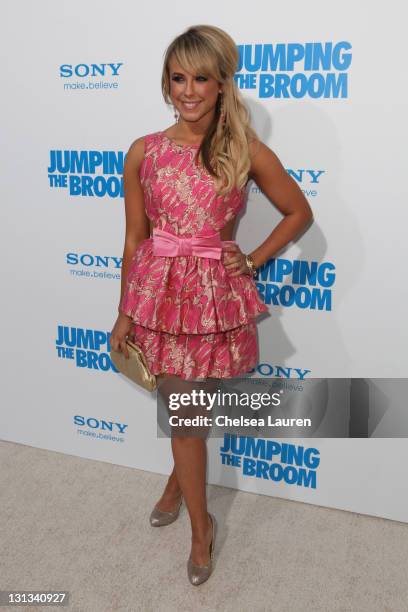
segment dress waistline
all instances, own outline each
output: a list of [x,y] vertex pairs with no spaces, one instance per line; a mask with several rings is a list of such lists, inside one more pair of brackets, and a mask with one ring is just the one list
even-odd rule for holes
[[210,235],[202,236],[197,235],[190,237],[183,238],[161,229],[157,228],[153,228],[153,255],[158,256],[164,256],[171,257],[192,255],[220,260],[221,256],[223,243],[235,243],[235,241],[221,241],[220,232],[216,232]]

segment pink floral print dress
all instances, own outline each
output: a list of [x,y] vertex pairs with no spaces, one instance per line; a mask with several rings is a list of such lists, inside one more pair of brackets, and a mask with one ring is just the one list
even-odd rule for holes
[[[186,380],[213,378],[230,378],[245,374],[256,366],[258,350],[255,317],[269,310],[260,298],[253,278],[245,274],[230,277],[221,259],[199,255],[158,256],[153,251],[154,236],[140,242],[132,258],[119,310],[133,319],[131,334],[144,353],[152,373],[174,374]],[[154,226],[181,239],[213,235],[224,227],[226,223],[237,215],[244,203],[245,188],[241,190],[235,189],[225,196],[216,195],[213,179],[204,168],[196,166],[194,158],[199,145],[178,145],[161,131],[144,136],[145,153],[139,173],[144,193],[146,214]],[[221,245],[235,241],[222,241]]]

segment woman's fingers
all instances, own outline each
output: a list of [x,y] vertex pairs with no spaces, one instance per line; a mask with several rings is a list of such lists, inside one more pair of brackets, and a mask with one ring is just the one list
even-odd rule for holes
[[110,340],[110,345],[111,349],[118,352],[122,352],[126,358],[129,358],[129,353],[128,348],[126,342],[127,337],[132,340],[134,337],[134,330],[131,319],[120,314],[112,330]]
[[243,273],[245,269],[246,264],[244,255],[241,251],[237,245],[232,245],[231,244],[232,248],[227,250],[229,251],[225,253],[224,260],[224,266],[228,272],[229,276],[237,276]]
[[124,340],[120,342],[120,349],[122,353],[123,353],[126,358],[129,358],[129,354],[127,345],[125,340]]
[[226,245],[225,250],[224,256],[223,263],[230,277],[235,277],[244,274],[248,274],[248,269],[245,255],[240,249],[237,245]]
[[110,346],[111,350],[113,350],[117,352],[122,352],[128,359],[129,355],[128,348],[126,342],[126,338],[124,339],[112,338],[111,336],[110,341]]
[[224,265],[227,267],[231,265],[232,264],[239,262],[242,255],[242,253],[238,246],[239,245],[227,245],[224,252],[223,253]]
[[245,265],[242,263],[237,263],[237,264],[230,266],[225,266],[227,270],[228,275],[231,276],[237,276],[243,274],[245,271]]
[[242,275],[244,272],[245,271],[240,268],[239,269],[233,272],[229,272],[228,274],[230,277],[234,277]]
[[236,244],[227,244],[222,247],[222,254],[224,259],[227,259],[236,255],[241,252],[239,246]]

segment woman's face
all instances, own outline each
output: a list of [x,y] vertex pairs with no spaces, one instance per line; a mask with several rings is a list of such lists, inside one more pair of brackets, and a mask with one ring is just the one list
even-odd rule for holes
[[210,121],[214,113],[216,102],[221,89],[221,84],[214,78],[210,76],[198,74],[192,74],[182,69],[175,59],[171,58],[169,62],[170,92],[170,97],[173,104],[179,112],[182,119],[188,122],[197,122],[207,115]]

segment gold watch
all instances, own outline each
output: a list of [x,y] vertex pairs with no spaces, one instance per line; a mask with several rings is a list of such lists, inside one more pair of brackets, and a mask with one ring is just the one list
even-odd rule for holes
[[247,266],[249,269],[252,276],[255,276],[257,272],[252,256],[248,254],[246,254],[245,257]]

